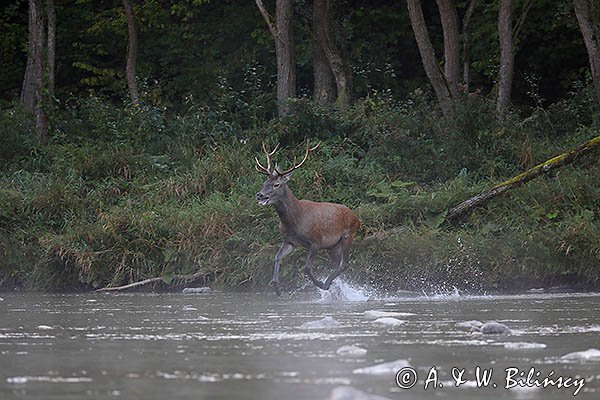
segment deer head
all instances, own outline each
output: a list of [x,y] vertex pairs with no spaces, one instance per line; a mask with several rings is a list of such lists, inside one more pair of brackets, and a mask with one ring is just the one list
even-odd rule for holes
[[293,172],[304,164],[307,159],[310,152],[318,148],[319,144],[311,148],[307,140],[306,151],[301,163],[296,163],[295,158],[293,167],[281,172],[277,164],[271,169],[271,156],[274,155],[278,148],[278,144],[271,152],[268,152],[263,142],[262,149],[266,156],[266,167],[261,164],[259,160],[255,156],[255,167],[258,172],[267,175],[267,179],[264,183],[263,188],[257,193],[256,197],[260,205],[264,206],[279,203],[286,191],[287,184]]

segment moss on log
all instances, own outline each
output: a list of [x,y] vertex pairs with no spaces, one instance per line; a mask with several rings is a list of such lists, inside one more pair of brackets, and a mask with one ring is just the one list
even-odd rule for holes
[[541,175],[545,174],[558,168],[572,163],[591,151],[600,146],[600,135],[580,145],[575,148],[550,159],[506,181],[501,183],[486,191],[478,194],[466,200],[449,210],[446,216],[446,221],[451,222],[456,220],[462,216],[468,215],[472,209],[485,203],[491,199],[500,195],[508,190],[521,185]]

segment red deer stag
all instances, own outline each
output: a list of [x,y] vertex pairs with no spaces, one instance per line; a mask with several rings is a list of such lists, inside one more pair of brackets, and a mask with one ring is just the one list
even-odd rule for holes
[[[347,269],[349,249],[357,232],[360,228],[360,221],[354,212],[346,206],[338,204],[297,199],[287,185],[293,171],[301,167],[307,159],[310,152],[316,149],[318,145],[312,148],[307,141],[306,151],[304,157],[300,163],[285,171],[281,172],[276,164],[271,170],[271,156],[277,151],[278,145],[269,153],[263,143],[263,150],[266,156],[266,168],[255,158],[257,171],[268,176],[261,191],[257,193],[256,198],[261,206],[272,205],[275,209],[280,219],[280,230],[283,242],[275,257],[273,279],[275,290],[278,296],[282,295],[279,284],[279,272],[281,260],[295,248],[300,246],[308,249],[308,256],[305,264],[304,271],[315,285],[324,290],[328,290],[333,280]],[[326,249],[336,269],[322,284],[314,275],[312,269],[314,259],[320,249]]]

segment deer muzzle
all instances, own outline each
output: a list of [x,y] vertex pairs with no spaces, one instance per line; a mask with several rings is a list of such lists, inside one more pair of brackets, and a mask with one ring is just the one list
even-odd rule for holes
[[264,195],[262,192],[258,192],[256,195],[257,200],[259,204],[259,205],[264,206],[269,204],[269,196]]

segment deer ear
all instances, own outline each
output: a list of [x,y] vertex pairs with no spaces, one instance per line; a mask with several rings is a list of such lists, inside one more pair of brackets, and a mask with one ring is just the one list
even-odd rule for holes
[[290,179],[292,175],[292,172],[290,172],[284,175],[281,175],[281,178],[285,181],[283,182],[288,182]]

